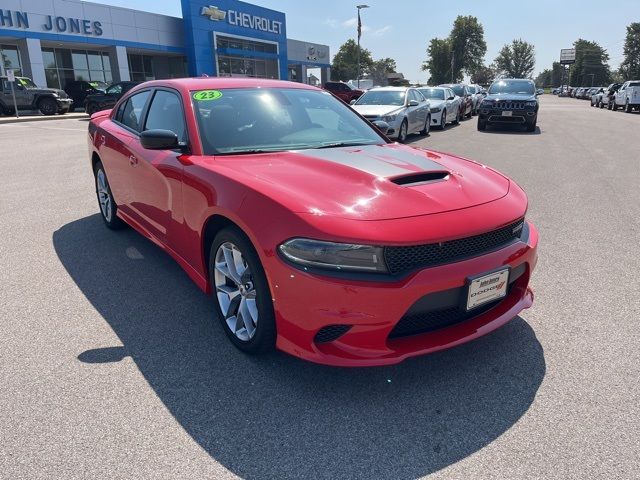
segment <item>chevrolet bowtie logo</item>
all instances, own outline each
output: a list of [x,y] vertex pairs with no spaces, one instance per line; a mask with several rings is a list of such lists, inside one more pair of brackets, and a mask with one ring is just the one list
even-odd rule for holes
[[203,7],[201,13],[202,16],[207,16],[213,21],[218,21],[226,19],[227,12],[219,9],[217,6],[209,6],[207,7]]

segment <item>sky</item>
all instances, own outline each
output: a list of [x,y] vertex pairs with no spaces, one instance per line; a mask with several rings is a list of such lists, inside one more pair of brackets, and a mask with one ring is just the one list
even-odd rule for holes
[[[397,0],[393,1],[365,0],[370,7],[362,11],[363,33],[361,45],[371,51],[374,59],[389,57],[395,59],[400,72],[413,83],[427,83],[428,72],[423,72],[420,67],[427,56],[426,49],[431,38],[448,36],[457,15],[472,15],[477,17],[484,27],[488,50],[484,61],[491,63],[503,45],[519,37],[533,44],[536,51],[536,68],[534,76],[558,59],[561,48],[571,48],[574,41],[579,38],[597,42],[609,52],[611,68],[617,69],[623,58],[623,48],[627,24],[640,20],[621,12],[638,12],[639,0],[619,0],[610,8],[600,1],[590,0],[545,0],[527,1],[505,0],[437,0]],[[343,0],[306,1],[302,0],[252,0],[251,3],[284,12],[287,20],[287,36],[294,39],[329,45],[332,57],[348,38],[356,38],[356,5],[363,2],[351,2]],[[181,17],[180,0],[103,0],[99,3],[125,7]],[[203,0],[203,4],[215,4],[215,0]]]

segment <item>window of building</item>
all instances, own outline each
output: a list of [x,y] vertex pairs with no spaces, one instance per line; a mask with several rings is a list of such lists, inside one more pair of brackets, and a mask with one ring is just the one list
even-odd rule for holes
[[48,88],[65,88],[67,82],[76,80],[81,81],[99,81],[109,83],[113,81],[111,70],[111,63],[108,53],[95,51],[47,48],[43,48],[42,52]]
[[277,44],[271,43],[267,43],[249,40],[223,36],[217,36],[216,39],[217,48],[223,48],[239,50],[261,52],[278,54]]
[[218,56],[218,72],[219,76],[238,76],[262,78],[278,79],[278,61],[274,59],[261,59],[238,57]]
[[153,56],[134,54],[128,54],[128,60],[131,80],[135,82],[141,82],[155,79],[153,64]]
[[0,57],[5,69],[13,69],[17,76],[22,76],[22,71],[20,55],[17,46],[7,45],[0,45]]

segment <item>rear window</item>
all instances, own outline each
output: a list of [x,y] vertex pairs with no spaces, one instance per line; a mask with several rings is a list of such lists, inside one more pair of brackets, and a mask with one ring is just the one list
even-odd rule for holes
[[631,82],[629,85],[629,87],[638,87],[640,86],[640,82]]

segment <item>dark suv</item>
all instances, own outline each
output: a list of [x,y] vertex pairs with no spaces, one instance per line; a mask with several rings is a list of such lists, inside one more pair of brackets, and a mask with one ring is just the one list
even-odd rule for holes
[[477,130],[484,131],[488,125],[520,125],[525,126],[528,132],[534,132],[536,128],[539,105],[533,80],[523,79],[501,79],[493,82],[480,106],[477,126]]
[[[31,79],[24,77],[16,77],[14,84],[15,97],[18,110],[38,110],[45,115],[64,114],[68,112],[73,102],[63,90],[48,88],[38,88]],[[11,84],[6,76],[0,78],[0,112],[9,115],[13,115],[15,111],[11,87]]]
[[73,100],[72,111],[76,107],[84,106],[85,99],[88,95],[104,93],[105,88],[101,88],[101,83],[97,82],[92,82],[80,80],[81,81],[71,81],[66,83],[64,90]]
[[353,88],[349,84],[342,82],[335,82],[331,81],[324,84],[324,89],[328,91],[345,102],[349,104],[352,100],[356,100],[365,92],[362,90]]
[[85,111],[90,115],[98,111],[111,109],[123,95],[134,87],[140,83],[138,82],[119,82],[111,85],[103,92],[86,96],[85,103],[84,102]]

